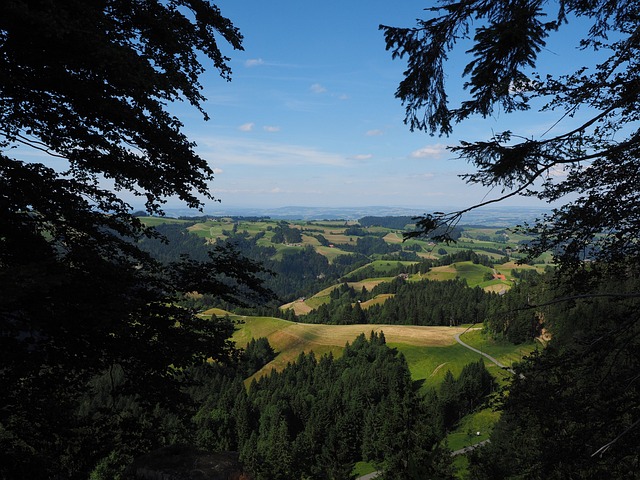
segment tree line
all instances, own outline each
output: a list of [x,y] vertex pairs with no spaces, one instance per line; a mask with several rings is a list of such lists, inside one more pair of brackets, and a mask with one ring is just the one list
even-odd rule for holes
[[[518,273],[518,280],[513,288],[501,295],[484,291],[478,287],[470,288],[464,280],[435,281],[431,280],[407,281],[401,277],[377,285],[369,291],[365,288],[357,290],[344,282],[329,293],[329,302],[321,305],[299,319],[307,323],[346,324],[384,324],[449,326],[464,323],[482,323],[490,335],[516,344],[530,342],[539,335],[544,325],[544,316],[533,310],[526,308],[532,301],[542,301],[547,297],[550,274],[543,275],[532,270]],[[363,308],[362,304],[383,294],[393,294],[382,302]]]

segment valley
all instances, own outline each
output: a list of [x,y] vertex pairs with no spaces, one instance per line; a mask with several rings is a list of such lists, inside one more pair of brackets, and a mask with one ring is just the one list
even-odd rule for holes
[[[530,332],[515,343],[489,330],[486,316],[493,316],[514,286],[522,287],[522,278],[528,274],[543,275],[550,257],[543,257],[530,264],[518,263],[523,257],[519,247],[528,239],[503,229],[484,226],[460,227],[456,244],[437,244],[429,239],[414,239],[404,242],[402,234],[410,229],[410,223],[401,226],[363,225],[354,220],[310,221],[287,221],[262,218],[203,218],[199,219],[167,219],[164,223],[151,220],[156,225],[174,225],[209,244],[238,241],[243,253],[259,254],[291,279],[312,273],[315,281],[304,288],[285,291],[280,297],[290,300],[273,303],[271,314],[223,305],[201,308],[201,318],[225,318],[236,325],[232,340],[241,350],[257,339],[266,339],[274,352],[274,357],[244,379],[245,387],[286,369],[311,353],[318,359],[326,355],[339,360],[347,347],[360,336],[383,335],[387,346],[401,353],[407,364],[411,379],[423,395],[440,388],[447,375],[459,377],[468,364],[481,360],[498,385],[508,386],[513,373],[483,358],[474,348],[510,368],[541,346]],[[452,448],[461,449],[487,439],[500,413],[482,408],[463,416],[447,434],[447,444]],[[435,306],[440,313],[409,307],[420,312],[421,318],[385,317],[384,309],[394,302],[411,303],[443,303]],[[435,294],[442,300],[420,300],[415,296],[443,286],[456,290],[452,295],[440,290]],[[359,463],[356,472],[365,473],[374,469],[373,464]],[[455,459],[461,473],[466,469],[464,460]],[[318,315],[319,310],[329,312],[324,322]],[[459,292],[477,292],[468,300]],[[481,432],[480,436],[468,434],[471,428]],[[295,265],[299,255],[304,255],[302,265]],[[380,223],[395,222],[399,219],[380,219]],[[473,305],[467,310],[460,305],[468,301]],[[395,318],[394,324],[385,322],[384,318]],[[456,341],[460,334],[467,346]],[[377,317],[370,315],[377,310],[381,312]]]

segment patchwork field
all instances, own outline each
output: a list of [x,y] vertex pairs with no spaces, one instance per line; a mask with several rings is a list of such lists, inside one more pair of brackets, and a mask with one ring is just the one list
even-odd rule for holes
[[[278,251],[276,258],[281,258],[283,253],[311,246],[331,262],[339,255],[350,255],[354,253],[340,248],[345,245],[355,246],[359,240],[368,236],[377,236],[384,239],[387,244],[400,245],[404,251],[416,253],[421,258],[437,259],[447,254],[454,254],[461,251],[470,250],[486,255],[495,260],[504,258],[508,249],[510,255],[518,258],[522,256],[519,252],[519,242],[526,240],[525,236],[494,227],[483,228],[463,226],[462,236],[454,244],[437,244],[427,238],[414,238],[404,241],[403,232],[396,229],[376,226],[363,228],[360,235],[351,234],[350,227],[359,226],[358,221],[352,220],[317,220],[313,221],[297,220],[285,221],[289,228],[301,230],[302,241],[294,244],[273,243],[275,231],[283,221],[268,218],[246,219],[235,217],[212,217],[194,224],[188,219],[178,220],[166,217],[140,217],[146,225],[155,226],[165,223],[184,223],[188,231],[211,242],[229,237],[232,233],[241,233],[249,237],[258,237],[257,244],[266,247],[274,247]],[[540,258],[537,268],[541,269],[552,260],[549,253]],[[383,273],[382,261],[376,260],[382,255],[371,255],[374,267]],[[451,271],[447,277],[444,272],[440,275],[444,278],[451,278]],[[318,238],[321,234],[325,241],[321,243]],[[383,262],[391,266],[397,262]],[[521,265],[514,268],[527,268]]]
[[[466,262],[458,262],[447,266],[433,267],[429,272],[422,274],[413,274],[409,276],[408,281],[418,281],[425,280],[444,281],[458,279],[465,280],[470,287],[479,287],[491,292],[500,293],[509,289],[513,284],[511,277],[511,270],[515,268],[540,269],[539,267],[527,266],[522,267],[512,262],[499,266],[494,269],[468,261]],[[329,294],[340,285],[338,284],[326,288],[306,299],[299,299],[281,306],[282,310],[291,309],[298,315],[304,315],[330,301]],[[364,286],[369,292],[378,284],[392,281],[394,277],[382,277],[368,278],[358,282],[345,282],[357,291],[361,290]],[[398,264],[409,265],[416,262],[405,261],[401,262],[375,261],[362,268],[373,267],[374,272],[383,274],[398,266]],[[372,305],[382,303],[393,295],[379,295],[374,299],[363,303],[361,307],[366,308]],[[495,273],[506,276],[502,279],[486,280],[485,275]],[[361,268],[354,271],[356,274]]]

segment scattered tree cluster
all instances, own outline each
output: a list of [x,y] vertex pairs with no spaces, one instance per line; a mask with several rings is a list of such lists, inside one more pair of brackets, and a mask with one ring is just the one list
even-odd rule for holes
[[302,233],[301,229],[295,227],[291,227],[287,222],[281,221],[277,225],[273,230],[273,235],[271,238],[271,243],[299,244],[302,242]]

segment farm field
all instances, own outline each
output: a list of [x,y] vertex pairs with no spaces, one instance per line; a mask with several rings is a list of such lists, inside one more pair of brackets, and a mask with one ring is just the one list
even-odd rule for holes
[[[240,317],[231,315],[232,319],[240,321],[232,340],[240,347],[244,347],[252,338],[266,337],[271,345],[277,353],[277,357],[254,375],[258,378],[274,369],[279,370],[295,360],[300,353],[313,351],[317,356],[330,353],[339,358],[346,343],[351,342],[363,332],[368,337],[371,332],[384,332],[387,344],[403,353],[406,359],[414,380],[422,383],[423,388],[438,385],[448,369],[457,377],[465,364],[479,360],[480,355],[464,347],[456,342],[455,335],[467,331],[467,326],[453,327],[397,325],[330,325],[298,323],[271,317]],[[484,337],[479,330],[465,332],[463,337],[465,342],[494,356],[504,363],[516,361],[536,347],[534,345],[518,346],[505,343],[500,345]],[[500,380],[504,380],[506,373],[490,362],[485,361],[487,368]]]

